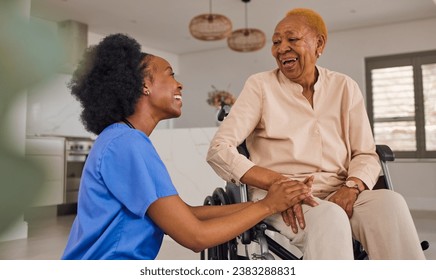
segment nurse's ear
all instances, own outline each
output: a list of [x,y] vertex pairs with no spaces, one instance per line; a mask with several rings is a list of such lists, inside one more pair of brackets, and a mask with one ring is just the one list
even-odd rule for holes
[[144,85],[143,83],[143,94],[147,96],[148,96],[152,93],[151,92],[145,83]]

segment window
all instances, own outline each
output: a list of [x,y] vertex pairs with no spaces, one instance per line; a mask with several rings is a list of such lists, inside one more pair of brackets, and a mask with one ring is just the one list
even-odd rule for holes
[[436,51],[429,51],[417,53],[369,58],[365,59],[366,69],[366,82],[368,113],[376,143],[389,145],[398,158],[436,158]]

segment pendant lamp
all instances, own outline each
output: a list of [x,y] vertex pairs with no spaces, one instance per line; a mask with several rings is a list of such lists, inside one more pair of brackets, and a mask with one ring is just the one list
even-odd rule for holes
[[220,40],[228,37],[231,33],[232,28],[232,24],[230,20],[226,17],[222,15],[212,13],[212,0],[209,0],[209,5],[210,9],[208,14],[202,14],[195,17],[190,21],[189,28],[191,35],[197,39],[205,41],[211,41]]
[[250,52],[258,50],[264,47],[265,43],[265,34],[261,30],[253,28],[248,28],[247,11],[247,7],[249,0],[242,0],[245,4],[245,28],[234,30],[231,34],[227,39],[228,47],[235,51],[242,52]]

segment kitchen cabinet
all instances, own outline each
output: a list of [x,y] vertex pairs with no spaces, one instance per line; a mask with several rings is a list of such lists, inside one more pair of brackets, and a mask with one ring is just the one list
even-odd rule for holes
[[26,142],[26,149],[25,151],[26,159],[37,163],[42,169],[44,173],[44,181],[33,201],[30,206],[45,206],[58,205],[63,203],[64,199],[65,162],[65,138],[61,137],[27,137]]

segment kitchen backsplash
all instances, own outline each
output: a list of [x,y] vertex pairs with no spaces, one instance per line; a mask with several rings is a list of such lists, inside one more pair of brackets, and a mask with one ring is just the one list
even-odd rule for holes
[[[27,105],[26,134],[31,136],[38,135],[54,135],[63,136],[86,137],[96,137],[85,130],[80,120],[81,109],[80,104],[71,94],[67,85],[71,79],[71,75],[58,73],[48,79],[41,82],[28,90]],[[168,120],[160,123],[158,129],[172,128],[172,120]]]
[[84,128],[80,120],[80,114],[81,110],[79,102],[70,94],[67,84],[71,78],[71,75],[65,74],[56,74],[49,79],[44,81],[28,90],[27,107],[27,120],[26,131],[27,135],[53,135],[76,136],[86,137],[91,135]]

